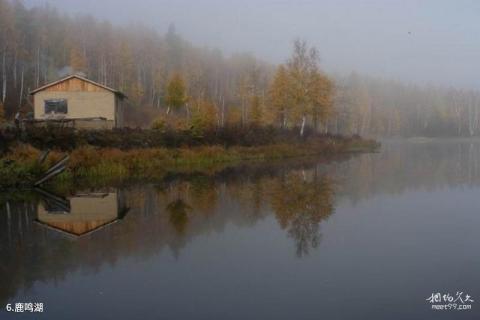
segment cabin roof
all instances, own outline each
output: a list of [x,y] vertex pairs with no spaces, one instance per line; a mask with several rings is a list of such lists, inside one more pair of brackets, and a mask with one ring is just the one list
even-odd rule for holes
[[104,89],[113,93],[119,97],[123,99],[124,98],[126,98],[126,95],[119,91],[86,78],[76,74],[74,75],[70,75],[57,80],[46,84],[30,92],[31,96],[50,87],[65,81],[75,78],[89,83],[96,86]]

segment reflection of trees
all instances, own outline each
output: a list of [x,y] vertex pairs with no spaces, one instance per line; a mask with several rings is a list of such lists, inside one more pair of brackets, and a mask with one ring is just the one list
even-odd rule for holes
[[157,187],[158,193],[161,197],[161,201],[167,202],[165,209],[169,215],[169,221],[180,236],[184,235],[189,221],[189,213],[202,213],[206,216],[212,215],[218,202],[218,195],[215,181],[207,176],[197,174],[188,179],[182,179],[171,181],[168,183]]
[[32,223],[37,215],[35,202],[21,201],[11,204],[11,213],[7,214],[6,205],[0,206],[0,251],[2,258],[0,262],[0,303],[5,303],[22,289],[28,290],[35,281],[62,281],[68,274],[79,270],[95,273],[106,264],[113,265],[123,257],[147,257],[169,248],[175,257],[179,257],[182,249],[200,235],[221,231],[229,224],[243,227],[253,225],[270,214],[269,206],[273,208],[280,224],[296,242],[300,255],[317,245],[319,240],[319,222],[332,211],[333,192],[328,192],[329,180],[311,170],[314,162],[277,166],[270,165],[247,167],[213,175],[197,174],[175,177],[157,184],[130,187],[121,192],[126,207],[130,208],[128,215],[120,222],[86,237],[73,241],[64,238],[59,234]]
[[230,198],[234,199],[236,204],[241,208],[242,214],[242,221],[244,225],[253,225],[261,218],[264,213],[262,210],[262,205],[265,205],[266,189],[267,191],[270,179],[263,177],[254,178],[248,177],[242,177],[244,178],[231,183],[227,184],[227,193]]
[[166,209],[169,213],[169,221],[173,226],[177,232],[177,233],[181,235],[185,234],[186,229],[188,222],[188,212],[192,210],[192,208],[186,202],[181,199],[177,199],[166,206]]
[[330,179],[324,176],[319,176],[315,174],[311,177],[307,177],[305,172],[288,173],[284,178],[275,179],[271,181],[270,196],[270,203],[282,228],[288,230],[288,235],[295,240],[298,257],[309,253],[309,249],[318,247],[320,239],[319,225],[321,221],[327,218],[332,214],[334,207],[334,191]]
[[[210,217],[223,221],[227,218],[226,213],[217,202],[221,199],[231,198],[236,206],[241,208],[241,215],[235,221],[244,225],[252,225],[258,222],[268,210],[262,210],[266,206],[270,206],[274,211],[281,228],[287,231],[290,237],[294,239],[297,249],[297,256],[308,254],[309,250],[318,246],[320,239],[319,225],[322,221],[332,214],[334,207],[334,192],[331,180],[326,175],[318,173],[318,166],[311,170],[304,169],[293,171],[283,168],[274,174],[270,171],[265,175],[258,172],[238,174],[231,177],[224,177],[225,181],[220,181],[204,175],[197,174],[173,180],[159,189],[162,199],[167,202],[166,211],[168,212],[169,222],[178,237],[188,237],[188,232],[194,232],[198,225],[206,223],[202,216],[196,213],[204,212]],[[187,225],[191,225],[191,230],[187,232]],[[226,188],[221,188],[224,184]]]
[[203,175],[196,175],[190,182],[190,195],[191,201],[195,209],[207,215],[211,215],[215,209],[218,201],[218,189],[217,185],[213,179]]

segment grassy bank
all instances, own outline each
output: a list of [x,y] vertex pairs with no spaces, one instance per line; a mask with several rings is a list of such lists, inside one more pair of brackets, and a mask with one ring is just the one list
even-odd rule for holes
[[[169,172],[200,170],[207,170],[213,166],[223,163],[231,163],[249,160],[256,160],[260,161],[285,158],[319,155],[328,155],[352,152],[367,152],[375,150],[379,145],[374,141],[357,138],[333,137],[324,137],[320,139],[310,139],[302,143],[287,144],[278,143],[269,145],[253,146],[235,146],[227,148],[218,145],[206,146],[171,148],[136,148],[124,150],[117,148],[109,148],[86,145],[68,151],[71,157],[66,171],[55,179],[52,183],[72,183],[93,181],[114,182],[130,179],[150,179],[161,178]],[[22,187],[29,186],[49,167],[65,155],[65,151],[52,151],[43,164],[39,164],[38,160],[41,154],[40,150],[28,144],[18,144],[10,149],[0,160],[0,188]]]

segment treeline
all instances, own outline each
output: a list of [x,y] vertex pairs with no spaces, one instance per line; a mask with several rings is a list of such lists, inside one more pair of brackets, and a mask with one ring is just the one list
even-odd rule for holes
[[328,120],[328,124],[324,130],[335,133],[381,136],[475,136],[480,134],[480,92],[475,90],[466,90],[428,86],[407,85],[394,81],[389,81],[359,76],[355,73],[350,76],[336,79],[335,114]]
[[301,41],[295,40],[293,54],[284,64],[277,66],[259,60],[250,54],[238,54],[226,57],[218,50],[196,47],[180,37],[172,24],[165,36],[145,26],[114,26],[107,22],[97,20],[90,16],[71,17],[60,13],[48,6],[28,8],[19,0],[0,0],[0,119],[12,119],[19,110],[24,116],[31,112],[29,91],[66,73],[81,72],[91,79],[124,92],[130,98],[126,124],[133,127],[154,127],[158,129],[169,126],[202,130],[235,125],[270,125],[303,131],[307,126],[323,132],[346,134],[385,136],[426,135],[451,135],[470,136],[479,134],[479,117],[480,93],[476,91],[414,86],[353,75],[333,80],[320,69],[318,51]]
[[302,134],[307,124],[317,124],[325,119],[332,102],[333,84],[320,69],[318,51],[299,40],[295,41],[292,57],[277,72],[274,78],[275,67],[248,54],[237,54],[226,58],[220,51],[195,47],[180,37],[172,24],[166,34],[162,36],[155,31],[142,26],[114,27],[107,22],[100,22],[89,16],[71,17],[62,15],[49,6],[26,8],[20,1],[0,0],[0,43],[4,44],[0,50],[2,66],[2,93],[0,97],[5,106],[6,115],[9,119],[21,109],[30,110],[28,92],[32,89],[58,78],[62,73],[81,72],[91,79],[124,92],[129,98],[130,107],[126,118],[129,126],[150,126],[156,118],[155,128],[168,125],[183,129],[194,126],[204,129],[211,127],[223,127],[229,124],[253,125],[276,124],[283,127],[298,127]]

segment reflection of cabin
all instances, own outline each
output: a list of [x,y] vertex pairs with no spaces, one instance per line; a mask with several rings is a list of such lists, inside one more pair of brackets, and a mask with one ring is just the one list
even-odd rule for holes
[[78,128],[101,129],[123,127],[124,123],[123,109],[123,102],[126,97],[121,92],[90,80],[78,75],[72,75],[45,85],[31,92],[34,100],[34,123],[60,123]]
[[48,196],[38,205],[37,218],[37,222],[52,229],[75,236],[80,236],[88,234],[98,230],[111,224],[122,218],[122,204],[117,193],[93,193],[95,194],[76,195],[67,200],[58,197]]

